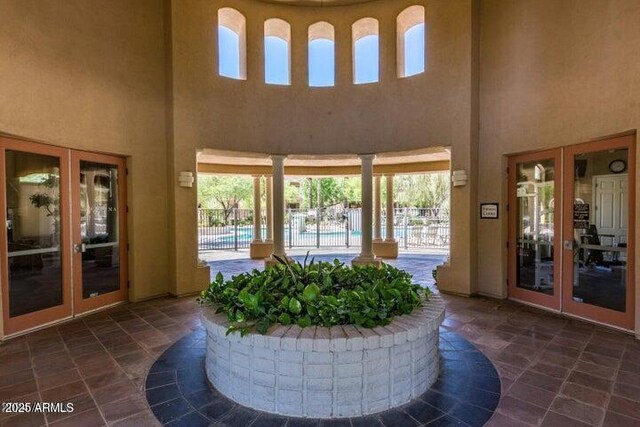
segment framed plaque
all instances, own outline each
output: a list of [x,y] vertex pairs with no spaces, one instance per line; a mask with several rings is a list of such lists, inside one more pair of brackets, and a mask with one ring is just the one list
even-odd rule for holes
[[480,219],[499,219],[499,203],[481,203],[480,208]]

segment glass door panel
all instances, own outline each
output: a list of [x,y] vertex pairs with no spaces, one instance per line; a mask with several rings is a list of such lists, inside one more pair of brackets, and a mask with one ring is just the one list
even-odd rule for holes
[[565,206],[566,217],[564,238],[565,256],[565,311],[598,321],[631,329],[633,325],[633,247],[633,226],[630,213],[630,198],[634,198],[633,183],[634,166],[632,150],[633,141],[629,136],[579,145],[568,148],[565,169],[567,191],[573,196],[567,198]]
[[7,207],[7,229],[9,276],[9,316],[13,317],[60,305],[63,301],[63,293],[60,239],[61,218],[60,213],[60,158],[51,156],[7,150],[5,154]]
[[65,220],[67,198],[66,179],[66,156],[64,150],[1,138],[3,179],[1,199],[3,220],[6,228],[2,241],[2,255],[4,313],[7,333],[55,320],[71,314],[69,293],[67,286],[69,281],[65,251],[66,245],[64,232],[69,232]]
[[126,270],[123,262],[126,258],[126,243],[123,243],[124,193],[121,185],[124,175],[124,160],[120,158],[86,153],[73,153],[74,193],[74,247],[76,263],[75,271],[78,284],[77,288],[76,303],[79,312],[86,311],[107,304],[126,299]]
[[107,293],[119,290],[120,284],[118,209],[118,173],[117,166],[84,161],[80,161],[80,225],[81,243],[84,249],[82,257],[83,299],[95,297]]
[[509,164],[510,180],[510,233],[509,254],[510,258],[509,293],[511,297],[555,309],[560,309],[559,274],[559,263],[557,250],[559,217],[556,213],[556,202],[558,198],[560,181],[557,171],[561,152],[554,150],[546,152],[512,157]]

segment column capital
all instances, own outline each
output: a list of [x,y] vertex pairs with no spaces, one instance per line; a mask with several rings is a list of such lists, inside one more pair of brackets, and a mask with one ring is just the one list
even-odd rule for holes
[[397,174],[393,173],[386,173],[382,174],[383,176],[388,178],[389,177],[393,177]]
[[288,156],[286,155],[276,154],[272,154],[268,157],[274,161],[284,161]]
[[376,154],[358,154],[358,157],[362,160],[373,160],[376,158]]

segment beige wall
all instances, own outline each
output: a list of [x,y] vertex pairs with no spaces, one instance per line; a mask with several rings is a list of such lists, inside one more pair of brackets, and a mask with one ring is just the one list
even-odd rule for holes
[[[640,128],[640,3],[636,0],[521,0],[515,1],[483,0],[481,10],[480,120],[479,169],[479,200],[483,202],[500,201],[504,207],[506,189],[504,155],[543,148],[567,145]],[[504,245],[506,241],[506,221],[481,221],[478,234],[478,277],[480,292],[502,297],[506,295],[506,261]],[[635,329],[640,330],[640,320]]]
[[85,0],[71,1],[49,0],[0,0],[0,123],[0,132],[64,147],[118,154],[128,157],[128,172],[129,218],[131,299],[140,299],[166,293],[168,285],[166,266],[168,261],[167,222],[166,146],[164,111],[164,84],[163,17],[161,0]]
[[[478,203],[498,201],[505,207],[505,156],[512,153],[571,144],[640,127],[640,77],[640,3],[636,0],[378,0],[350,7],[294,8],[244,0],[0,0],[0,132],[66,147],[127,155],[129,166],[129,184],[132,300],[164,293],[182,294],[198,290],[197,274],[196,190],[177,187],[177,174],[181,171],[197,172],[196,153],[202,148],[277,154],[350,154],[408,150],[433,146],[451,146],[451,169],[465,169],[470,177],[468,186],[452,189],[452,266],[447,275],[446,290],[467,294],[475,292],[506,297],[506,221],[478,221]],[[217,76],[216,25],[218,8],[227,6],[240,10],[247,18],[247,81],[238,81]],[[396,15],[414,3],[426,6],[426,73],[406,79],[397,79]],[[367,15],[381,20],[381,83],[352,85],[351,24]],[[292,86],[283,87],[263,84],[263,21],[274,16],[292,24]],[[322,20],[335,25],[337,61],[335,88],[309,88],[307,84],[307,26]]]
[[[196,150],[204,148],[277,154],[350,154],[408,150],[433,146],[452,146],[452,168],[475,172],[475,148],[477,144],[477,87],[474,83],[473,21],[477,0],[402,0],[394,1],[380,0],[347,7],[300,8],[258,3],[252,0],[174,0],[169,11],[172,28],[170,40],[172,60],[173,129],[171,134],[173,163],[169,178],[172,182],[172,216],[179,218],[171,232],[176,262],[172,276],[176,284],[170,292],[180,294],[197,290],[201,285],[194,286],[197,249],[194,243],[196,234],[196,191],[176,187],[176,177],[179,171],[196,171]],[[473,239],[475,219],[473,198],[475,179],[470,186],[455,190],[452,199],[452,216],[459,226],[452,234],[452,259],[457,265],[451,280],[459,292],[469,294],[475,277]],[[396,16],[407,7],[421,3],[426,9],[426,70],[424,74],[405,79],[396,78]],[[247,30],[247,80],[235,80],[217,76],[217,10],[228,5],[245,14]],[[263,72],[263,26],[265,20],[275,16],[292,24],[292,86],[265,86]],[[352,83],[351,26],[358,19],[371,16],[380,20],[380,84],[356,85]],[[335,26],[336,54],[336,86],[332,88],[309,88],[307,81],[307,26],[322,20]]]
[[[311,8],[297,8],[257,3],[253,0],[174,0],[172,13],[173,29],[175,124],[177,139],[188,140],[193,147],[287,154],[304,154],[363,153],[406,150],[436,145],[449,146],[456,137],[452,126],[463,114],[468,121],[469,59],[470,54],[469,1],[423,0],[373,1],[360,6]],[[406,7],[416,3],[426,5],[427,41],[427,73],[404,79],[396,77],[396,15]],[[248,65],[246,81],[219,77],[217,69],[217,9],[225,6],[234,7],[246,16]],[[381,84],[357,85],[352,84],[351,44],[351,26],[358,18],[371,16],[380,20],[381,68]],[[265,20],[274,16],[292,24],[292,86],[265,85],[263,71],[263,26]],[[332,88],[309,88],[307,81],[307,27],[321,19],[335,26],[337,65],[336,86]]]

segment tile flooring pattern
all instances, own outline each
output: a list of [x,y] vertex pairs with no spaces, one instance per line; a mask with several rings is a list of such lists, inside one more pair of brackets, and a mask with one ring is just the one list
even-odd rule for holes
[[[447,314],[443,328],[457,332],[476,345],[495,365],[500,375],[503,394],[497,409],[488,426],[640,426],[640,342],[632,337],[582,322],[560,317],[514,303],[480,298],[464,298],[445,296]],[[144,393],[144,379],[155,359],[180,337],[197,329],[200,323],[194,297],[177,299],[164,298],[121,306],[4,342],[0,346],[0,402],[73,401],[76,410],[70,414],[20,414],[0,413],[0,426],[92,426],[109,425],[142,427],[159,425],[148,406]],[[408,256],[404,254],[393,264],[411,271],[419,282],[429,284],[433,267],[442,261],[442,257],[424,255]],[[219,270],[236,275],[240,269],[261,264],[218,261],[211,264],[213,275]]]
[[334,420],[316,420],[283,417],[253,410],[237,404],[222,395],[209,385],[204,368],[206,350],[205,333],[202,328],[181,339],[158,358],[151,368],[146,381],[146,396],[153,412],[166,427],[194,427],[214,425],[222,427],[270,426],[289,427],[303,426],[314,427],[351,427],[355,425],[374,426],[465,425],[481,427],[491,417],[500,398],[500,383],[497,372],[491,362],[471,344],[455,332],[442,331],[440,339],[441,369],[439,378],[430,390],[406,405],[372,416]]

